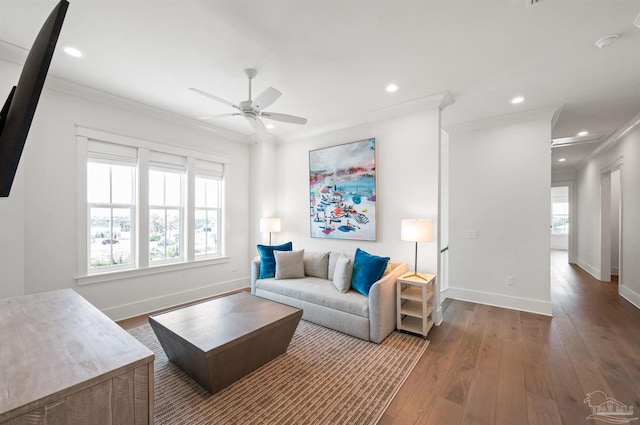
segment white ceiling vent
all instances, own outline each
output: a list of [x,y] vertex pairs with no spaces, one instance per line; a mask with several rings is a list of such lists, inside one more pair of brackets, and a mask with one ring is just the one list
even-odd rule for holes
[[526,6],[527,7],[532,7],[539,4],[543,2],[545,0],[525,0]]

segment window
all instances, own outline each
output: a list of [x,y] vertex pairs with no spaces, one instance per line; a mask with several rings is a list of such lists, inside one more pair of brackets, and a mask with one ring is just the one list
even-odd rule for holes
[[[101,281],[98,275],[90,279],[88,275],[109,273],[128,269],[141,270],[178,263],[202,263],[223,258],[224,252],[223,238],[224,202],[224,160],[216,160],[217,156],[195,153],[182,149],[86,129],[79,129],[78,148],[87,161],[79,164],[79,170],[86,173],[86,182],[80,193],[87,193],[79,201],[80,216],[87,214],[86,224],[81,220],[78,229],[79,243],[86,243],[86,248],[78,250],[78,266],[80,278],[87,282]],[[92,135],[104,137],[103,141],[93,140]]]
[[183,174],[174,172],[150,170],[149,175],[149,220],[150,224],[149,235],[150,246],[149,253],[151,262],[182,259],[183,223]]
[[121,150],[116,147],[101,143],[94,143],[90,147],[89,159],[87,165],[87,188],[89,239],[89,269],[133,267],[135,263],[134,258],[134,249],[135,235],[132,231],[135,214],[135,193],[136,167],[132,162],[135,158],[135,151],[127,150]]
[[552,234],[568,234],[569,230],[569,203],[566,201],[559,202],[555,201],[552,204],[552,223],[551,228],[552,230]]
[[221,181],[208,177],[196,177],[195,182],[195,256],[201,256],[214,255],[220,253],[220,231],[219,227],[221,215]]

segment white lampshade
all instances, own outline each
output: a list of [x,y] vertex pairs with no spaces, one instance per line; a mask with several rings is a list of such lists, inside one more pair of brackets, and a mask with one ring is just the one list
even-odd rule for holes
[[260,232],[267,233],[265,232],[273,233],[281,231],[281,218],[260,218]]
[[405,241],[422,242],[431,242],[433,237],[433,224],[431,220],[402,219],[401,222],[401,240]]

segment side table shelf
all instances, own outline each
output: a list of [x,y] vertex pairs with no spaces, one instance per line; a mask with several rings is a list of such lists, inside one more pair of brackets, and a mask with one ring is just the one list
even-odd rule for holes
[[417,276],[413,274],[406,274],[397,279],[397,328],[426,337],[434,323],[432,315],[434,309],[433,302],[435,275],[425,274],[419,273]]

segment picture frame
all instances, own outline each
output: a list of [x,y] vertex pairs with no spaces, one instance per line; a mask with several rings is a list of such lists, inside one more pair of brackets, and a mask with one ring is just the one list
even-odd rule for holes
[[309,193],[310,215],[310,236],[314,238],[377,241],[377,203],[376,150],[375,137],[362,140],[309,151]]

